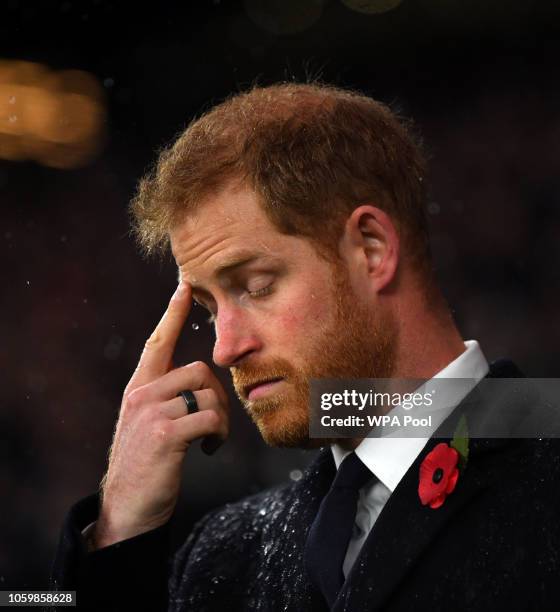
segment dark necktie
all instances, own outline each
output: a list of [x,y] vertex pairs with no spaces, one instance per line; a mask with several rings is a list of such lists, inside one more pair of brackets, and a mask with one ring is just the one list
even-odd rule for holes
[[310,528],[306,543],[304,557],[307,571],[313,583],[322,593],[331,608],[344,582],[343,565],[355,520],[359,490],[374,476],[353,451],[344,459],[339,468],[329,491],[322,502],[316,517]]

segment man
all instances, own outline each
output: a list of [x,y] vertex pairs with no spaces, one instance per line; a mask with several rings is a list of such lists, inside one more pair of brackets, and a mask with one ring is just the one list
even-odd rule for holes
[[[255,89],[227,100],[191,124],[173,145],[161,154],[156,170],[142,181],[132,205],[137,236],[148,254],[171,245],[181,280],[162,320],[149,339],[125,393],[101,493],[78,502],[66,519],[52,579],[56,589],[76,589],[80,607],[95,610],[448,610],[554,610],[560,601],[554,585],[560,562],[558,520],[560,453],[551,441],[468,440],[468,465],[458,476],[456,451],[438,438],[314,439],[309,437],[309,382],[318,378],[464,378],[474,383],[435,408],[448,425],[481,406],[472,387],[485,377],[520,377],[510,361],[489,366],[477,342],[464,343],[432,275],[425,217],[425,163],[408,130],[386,107],[364,96],[326,86],[287,84]],[[209,514],[197,524],[184,546],[169,559],[167,532],[178,494],[183,461],[190,444],[201,437],[209,454],[228,436],[227,395],[208,365],[198,362],[174,369],[172,365],[173,348],[187,318],[192,297],[210,311],[216,331],[213,363],[230,370],[237,395],[270,446],[324,448],[300,481],[275,488]],[[437,497],[419,493],[419,479],[440,451],[452,459],[449,469],[435,466],[423,486],[439,488]],[[340,485],[343,472],[355,480]]]

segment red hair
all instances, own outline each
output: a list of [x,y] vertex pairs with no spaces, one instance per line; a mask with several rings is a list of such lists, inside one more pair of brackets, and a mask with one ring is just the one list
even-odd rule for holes
[[138,191],[131,204],[135,235],[146,253],[165,251],[169,245],[169,231],[211,195],[235,180],[253,188],[265,213],[279,231],[286,234],[305,236],[313,242],[322,254],[336,257],[338,241],[346,218],[360,204],[371,203],[386,211],[391,217],[403,242],[403,254],[424,269],[430,258],[425,208],[426,202],[425,160],[407,125],[384,105],[362,94],[326,85],[288,83],[255,88],[227,99],[192,122],[176,141],[162,151],[152,171],[140,181]]

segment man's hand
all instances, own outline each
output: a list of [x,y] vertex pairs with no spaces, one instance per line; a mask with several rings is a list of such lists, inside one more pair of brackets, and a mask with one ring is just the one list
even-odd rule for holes
[[[100,515],[92,535],[93,547],[99,548],[153,529],[167,522],[171,517],[179,494],[182,462],[190,443],[200,437],[212,435],[211,439],[224,441],[228,437],[229,423],[229,410],[227,394],[215,375],[204,362],[195,362],[173,370],[172,359],[177,340],[191,308],[191,286],[183,281],[171,299],[167,311],[146,343],[137,368],[125,390],[109,458],[108,470],[102,481],[102,501]],[[188,416],[185,401],[176,395],[183,390],[193,390],[200,411]]]

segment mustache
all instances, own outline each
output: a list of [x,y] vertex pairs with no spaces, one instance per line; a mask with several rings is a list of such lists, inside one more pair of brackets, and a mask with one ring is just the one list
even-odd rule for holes
[[287,381],[297,378],[297,374],[292,366],[284,360],[278,359],[269,364],[256,366],[255,365],[230,368],[230,372],[235,390],[239,394],[247,387],[261,381],[281,378]]

